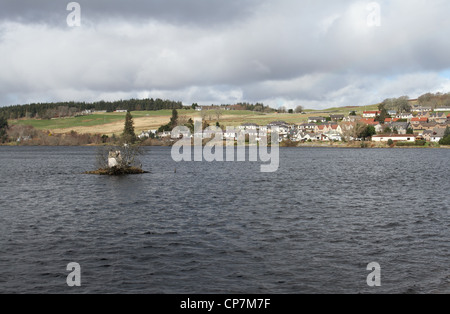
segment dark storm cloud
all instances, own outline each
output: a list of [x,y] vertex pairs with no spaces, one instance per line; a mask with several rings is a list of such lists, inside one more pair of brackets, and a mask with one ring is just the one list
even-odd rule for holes
[[241,101],[262,101],[269,105],[294,107],[299,104],[316,108],[341,105],[369,104],[391,97],[404,95],[417,96],[424,92],[449,91],[450,79],[439,74],[450,67],[450,43],[447,39],[450,23],[447,17],[450,7],[448,0],[416,0],[378,1],[381,11],[381,26],[370,28],[367,22],[369,1],[345,0],[338,1],[262,0],[223,0],[81,1],[81,27],[71,29],[66,23],[68,1],[0,1],[0,105],[38,101],[115,99],[135,97],[158,97],[205,104]]

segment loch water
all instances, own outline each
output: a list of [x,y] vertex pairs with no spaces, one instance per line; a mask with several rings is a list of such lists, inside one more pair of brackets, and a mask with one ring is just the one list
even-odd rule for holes
[[[170,148],[158,147],[146,148],[141,160],[147,174],[133,176],[109,177],[82,174],[88,170],[95,170],[96,147],[0,147],[0,293],[213,293],[292,294],[315,293],[450,293],[450,218],[449,214],[450,168],[450,149],[352,149],[330,148],[280,148],[280,168],[275,173],[261,173],[259,162],[173,162]],[[66,285],[67,265],[73,261],[81,266],[82,287],[71,288]],[[372,288],[367,285],[367,264],[377,262],[381,267],[381,287]]]

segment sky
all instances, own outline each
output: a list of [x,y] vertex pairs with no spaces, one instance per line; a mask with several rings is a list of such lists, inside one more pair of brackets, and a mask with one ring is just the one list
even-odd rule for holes
[[387,1],[313,0],[95,0],[76,1],[79,6],[69,5],[70,1],[54,0],[0,0],[0,106],[38,102],[114,100],[136,98],[159,98],[181,101],[186,105],[233,104],[239,102],[261,102],[274,108],[283,106],[289,109],[299,105],[311,109],[322,109],[339,106],[363,106],[377,103],[387,98],[407,95],[414,98],[428,92],[450,92],[450,42],[447,38],[450,31],[450,0],[391,0]]

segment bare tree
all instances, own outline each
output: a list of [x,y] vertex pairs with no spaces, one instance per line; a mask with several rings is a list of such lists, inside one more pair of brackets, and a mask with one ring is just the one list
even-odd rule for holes
[[302,113],[304,110],[303,106],[300,105],[295,108],[295,113]]
[[214,115],[214,110],[208,110],[207,114],[208,113],[209,120],[208,118],[209,122],[210,121],[214,119],[212,118]]
[[394,101],[395,108],[396,107],[399,112],[411,112],[412,107],[411,106],[409,102],[409,97],[407,96],[403,96],[398,98]]
[[202,110],[200,114],[201,114],[201,117],[203,121],[204,121],[208,120],[206,119],[208,114],[206,110]]
[[342,131],[342,135],[345,140],[346,141],[350,141],[351,139],[355,139],[359,137],[359,136],[367,127],[367,125],[359,122],[346,122],[341,124]]
[[69,110],[68,115],[71,117],[75,116],[75,115],[78,111],[78,109],[74,107],[70,107]]
[[110,153],[114,153],[117,164],[115,168],[119,169],[124,170],[131,168],[137,168],[141,169],[142,165],[139,158],[143,153],[142,148],[137,145],[125,145],[121,146],[102,146],[98,148],[96,161],[99,169],[109,169],[109,159],[111,155]]
[[59,118],[63,117],[67,117],[69,114],[69,107],[67,106],[59,106],[57,110],[58,110],[58,116]]
[[220,118],[223,114],[223,110],[219,108],[218,108],[214,110],[214,112],[218,122],[220,122]]
[[179,126],[183,126],[187,124],[189,119],[186,115],[181,115],[183,116],[179,116],[178,119],[178,124]]

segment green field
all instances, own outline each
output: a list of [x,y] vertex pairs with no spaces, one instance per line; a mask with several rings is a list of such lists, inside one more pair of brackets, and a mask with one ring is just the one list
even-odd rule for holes
[[[94,113],[96,114],[67,118],[56,118],[48,120],[31,119],[13,120],[8,121],[12,125],[31,125],[37,129],[44,130],[62,129],[78,127],[91,127],[122,121],[125,119],[125,113]],[[133,118],[148,117],[159,117],[170,116],[173,110],[161,110],[159,111],[136,111],[132,112]],[[194,110],[179,110],[179,114],[191,114],[195,112]]]
[[25,120],[14,120],[10,121],[10,124],[15,125],[31,125],[37,129],[44,130],[48,130],[66,128],[85,126],[94,126],[101,125],[118,121],[124,120],[125,113],[109,113],[105,114],[96,114],[87,116],[83,116],[70,118],[63,118],[59,119],[57,118],[49,120],[23,119]]

